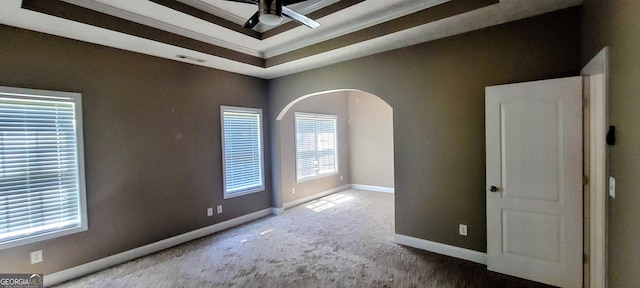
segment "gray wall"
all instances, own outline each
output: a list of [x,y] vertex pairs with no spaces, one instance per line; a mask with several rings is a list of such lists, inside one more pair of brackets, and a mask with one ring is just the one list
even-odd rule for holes
[[585,0],[583,5],[582,42],[582,64],[586,64],[604,46],[610,46],[610,124],[616,126],[617,142],[615,146],[610,146],[610,175],[616,178],[616,198],[609,201],[608,286],[617,288],[640,286],[640,256],[640,247],[638,239],[640,239],[640,181],[640,121],[638,117],[640,110],[640,39],[640,5],[639,1],[621,0]]
[[[89,231],[0,251],[0,269],[3,273],[32,271],[48,274],[266,208],[271,207],[270,170],[266,168],[267,188],[265,192],[223,200],[222,183],[219,105],[231,105],[263,108],[264,115],[269,115],[266,92],[268,81],[163,59],[4,26],[0,26],[0,85],[39,89],[80,92],[83,96],[84,135]],[[29,252],[43,249],[44,262],[32,266],[29,262]],[[206,208],[223,204],[224,214],[206,217]],[[269,134],[265,133],[265,151],[269,151]],[[271,158],[266,154],[265,165],[269,167]],[[267,120],[263,130],[270,131]]]
[[[272,122],[286,104],[303,95],[335,89],[358,89],[379,96],[393,108],[395,179],[396,233],[486,252],[485,161],[484,116],[484,86],[577,75],[580,68],[580,14],[578,9],[569,9],[439,40],[358,59],[275,79],[269,82],[269,92]],[[469,237],[458,236],[458,223],[468,224]],[[280,157],[281,152],[275,148],[273,158]]]
[[[349,138],[348,111],[348,101],[347,92],[335,92],[311,97],[303,100],[295,104],[290,108],[279,122],[281,130],[280,138],[283,152],[280,159],[282,167],[281,182],[283,185],[282,195],[284,203],[286,203],[347,184],[351,183],[350,170],[350,158],[349,154],[350,142]],[[302,112],[324,114],[337,115],[338,165],[339,172],[340,173],[297,183],[296,170],[295,127],[294,116],[295,112]],[[291,188],[295,188],[295,194],[292,193]],[[343,176],[342,181],[339,176]]]
[[393,188],[394,184],[393,133],[393,109],[380,98],[374,95],[358,91],[351,91],[349,95],[349,134],[351,146],[350,152],[351,172],[352,183],[357,184]]

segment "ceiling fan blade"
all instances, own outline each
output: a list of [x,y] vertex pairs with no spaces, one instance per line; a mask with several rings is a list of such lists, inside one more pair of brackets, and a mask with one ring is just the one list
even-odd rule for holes
[[298,3],[308,1],[306,0],[283,0],[283,5],[290,5]]
[[254,0],[224,0],[226,1],[242,3],[251,4],[255,4],[258,2]]
[[243,27],[246,28],[251,29],[255,27],[259,22],[259,18],[260,14],[258,10],[250,19],[247,20]]
[[321,25],[317,22],[299,13],[288,8],[283,6],[282,9],[282,15],[283,15],[294,20],[299,22],[311,28],[315,28]]

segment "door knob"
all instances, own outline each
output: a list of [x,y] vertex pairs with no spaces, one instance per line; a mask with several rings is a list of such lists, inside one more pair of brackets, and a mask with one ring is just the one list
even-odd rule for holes
[[491,186],[489,190],[492,192],[497,192],[498,190],[499,189],[495,186]]

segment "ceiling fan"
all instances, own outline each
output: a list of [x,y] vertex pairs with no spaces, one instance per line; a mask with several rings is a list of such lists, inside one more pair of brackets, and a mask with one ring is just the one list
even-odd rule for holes
[[297,12],[284,6],[306,1],[307,0],[225,0],[227,1],[258,5],[258,11],[242,26],[245,28],[251,29],[259,23],[272,26],[279,24],[282,20],[282,16],[284,16],[312,28],[316,28],[321,24]]

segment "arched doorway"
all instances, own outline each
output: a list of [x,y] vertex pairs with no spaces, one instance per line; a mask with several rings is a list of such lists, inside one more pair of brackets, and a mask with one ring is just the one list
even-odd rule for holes
[[[274,123],[273,171],[274,193],[274,206],[285,209],[343,190],[351,188],[380,192],[394,193],[393,108],[377,95],[354,89],[340,89],[309,94],[297,98],[290,102],[278,113]],[[337,168],[335,173],[327,173],[319,177],[301,178],[298,168],[301,156],[297,153],[300,134],[297,120],[302,115],[317,115],[323,117],[336,117],[336,148]]]

